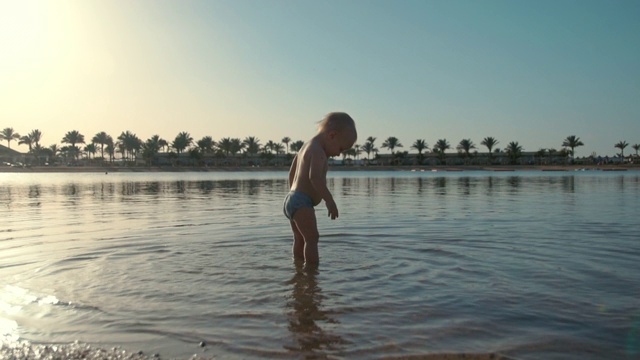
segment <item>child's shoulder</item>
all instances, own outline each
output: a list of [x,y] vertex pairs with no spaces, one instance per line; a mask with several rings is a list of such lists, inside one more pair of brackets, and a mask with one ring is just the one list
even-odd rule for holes
[[316,139],[312,139],[303,146],[304,150],[305,150],[309,152],[320,152],[324,153],[324,151],[322,145],[320,141]]
[[315,141],[312,139],[303,145],[298,154],[299,157],[307,158],[311,157],[320,156],[326,156],[323,148],[319,141]]

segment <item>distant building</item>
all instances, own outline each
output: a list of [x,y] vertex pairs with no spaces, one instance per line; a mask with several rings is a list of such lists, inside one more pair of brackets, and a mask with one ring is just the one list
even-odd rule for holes
[[[422,159],[421,164],[429,166],[444,165],[454,166],[467,165],[507,165],[512,164],[512,160],[507,153],[503,152],[489,154],[488,152],[474,152],[469,154],[469,156],[459,152],[448,152],[443,155],[432,152],[422,153]],[[539,152],[531,152],[523,151],[515,161],[515,165],[558,165],[570,163],[592,163],[593,159],[570,159],[561,153],[540,155]],[[394,154],[379,154],[372,156],[370,164],[389,165],[419,165],[420,161],[416,153],[399,152]]]
[[15,150],[9,148],[3,145],[0,145],[0,161],[2,166],[12,165],[17,164],[24,164],[25,162],[26,155]]

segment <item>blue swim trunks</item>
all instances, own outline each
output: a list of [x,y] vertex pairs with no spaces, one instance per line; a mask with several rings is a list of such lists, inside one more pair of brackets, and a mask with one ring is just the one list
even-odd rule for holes
[[283,206],[283,210],[284,214],[289,220],[293,220],[293,217],[296,211],[301,208],[313,208],[314,206],[313,201],[310,196],[304,193],[295,191],[290,191],[286,196],[284,200]]

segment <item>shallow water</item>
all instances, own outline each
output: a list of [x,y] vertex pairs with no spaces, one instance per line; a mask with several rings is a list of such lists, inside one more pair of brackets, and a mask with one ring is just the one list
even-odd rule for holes
[[27,174],[0,174],[0,337],[7,343],[23,339],[35,344],[82,342],[106,347],[117,345],[169,357],[186,358],[193,354],[238,358],[371,358],[423,354],[464,353],[497,353],[518,359],[560,358],[565,359],[640,359],[640,172],[609,173],[588,171],[580,172],[332,172],[329,184],[341,211],[339,220],[328,220],[323,205],[318,207],[321,265],[308,269],[290,259],[291,233],[280,206],[287,189],[284,172],[192,173]]

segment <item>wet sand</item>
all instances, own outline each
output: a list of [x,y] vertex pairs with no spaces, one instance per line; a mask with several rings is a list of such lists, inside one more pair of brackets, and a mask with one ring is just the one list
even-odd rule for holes
[[[154,353],[148,354],[142,351],[130,351],[117,347],[106,349],[77,342],[66,344],[34,345],[27,342],[19,342],[10,344],[4,343],[0,343],[0,358],[7,360],[20,360],[24,359],[37,360],[53,359],[68,360],[82,359],[89,360],[93,359],[110,360],[146,360],[163,359],[162,354]],[[511,358],[500,354],[494,353],[479,354],[471,353],[445,353],[441,354],[433,354],[411,355],[395,357],[385,357],[382,359],[397,360],[493,360],[510,360]],[[193,360],[205,360],[218,358],[215,354],[205,355],[195,354],[186,359]],[[312,358],[324,358],[323,354],[318,353]],[[309,354],[300,353],[302,357]]]

